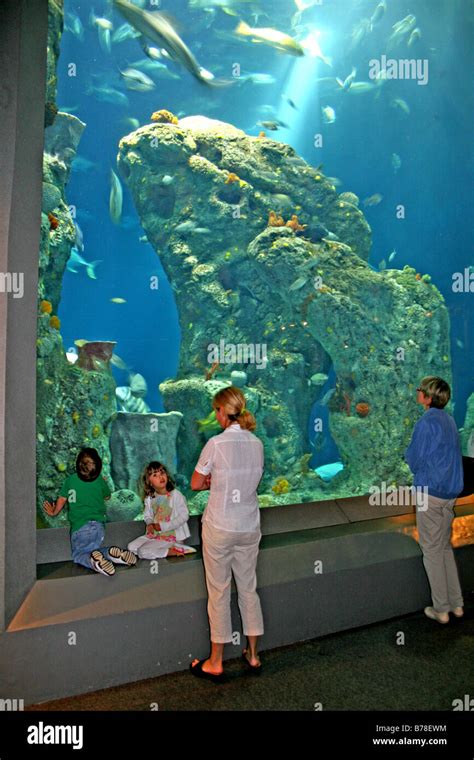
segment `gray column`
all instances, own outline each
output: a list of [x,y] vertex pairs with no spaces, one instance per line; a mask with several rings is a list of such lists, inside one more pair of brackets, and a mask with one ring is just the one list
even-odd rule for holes
[[[5,628],[36,579],[36,530],[35,507],[36,468],[35,442],[36,320],[38,255],[40,226],[47,27],[47,0],[4,0],[0,5],[0,340],[0,630]],[[14,297],[13,292],[3,292],[4,288],[15,289],[23,297]]]

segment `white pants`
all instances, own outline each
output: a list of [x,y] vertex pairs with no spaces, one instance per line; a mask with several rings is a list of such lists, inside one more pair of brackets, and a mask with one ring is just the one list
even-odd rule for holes
[[186,553],[191,553],[197,551],[193,548],[177,542],[167,542],[149,538],[146,536],[141,536],[129,543],[127,548],[134,553],[138,555],[139,558],[152,560],[154,559],[165,558],[168,554],[169,549],[174,548],[182,549]]
[[202,548],[208,594],[208,612],[212,643],[224,643],[232,641],[232,629],[230,603],[231,591],[231,578],[233,572],[238,594],[238,603],[241,614],[244,636],[260,636],[264,632],[262,612],[259,597],[256,591],[256,567],[261,536],[260,530],[249,532],[236,532],[220,530],[203,521],[202,540]]

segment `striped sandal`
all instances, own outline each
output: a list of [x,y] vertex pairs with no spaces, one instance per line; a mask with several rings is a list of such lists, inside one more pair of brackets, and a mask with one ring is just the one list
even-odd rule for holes
[[130,567],[136,565],[137,561],[137,556],[132,552],[128,550],[122,549],[120,547],[114,546],[109,548],[109,555],[114,563],[119,564],[124,564]]
[[90,555],[91,560],[92,568],[95,572],[110,576],[115,575],[115,568],[113,564],[108,560],[104,556],[101,551],[97,550],[93,550]]

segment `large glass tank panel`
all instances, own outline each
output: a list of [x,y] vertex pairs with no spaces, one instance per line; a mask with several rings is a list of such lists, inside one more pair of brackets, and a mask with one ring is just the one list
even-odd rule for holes
[[473,5],[465,0],[254,0],[95,1],[50,0],[38,337],[38,525],[61,525],[67,518],[41,515],[42,500],[55,498],[82,445],[96,447],[104,460],[104,473],[115,490],[107,515],[110,520],[138,519],[142,509],[136,481],[146,462],[158,458],[171,468],[192,512],[202,512],[208,495],[189,490],[189,480],[205,440],[220,431],[210,406],[214,392],[231,383],[242,388],[265,448],[265,473],[258,492],[262,508],[368,493],[373,486],[411,484],[411,475],[402,457],[422,408],[416,404],[416,389],[423,375],[439,375],[452,385],[451,412],[460,430],[464,454],[473,452],[472,302],[474,287],[471,235],[472,163],[467,116],[474,106],[469,76],[472,60]]

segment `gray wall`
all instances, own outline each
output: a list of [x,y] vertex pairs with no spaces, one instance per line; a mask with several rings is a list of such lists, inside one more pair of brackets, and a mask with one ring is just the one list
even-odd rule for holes
[[0,9],[0,273],[22,273],[24,277],[24,294],[21,299],[0,292],[0,630],[4,628],[35,581],[36,573],[36,533],[35,500],[36,465],[35,438],[36,397],[35,393],[37,276],[40,227],[43,141],[47,26],[47,0],[3,0]]

